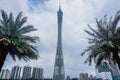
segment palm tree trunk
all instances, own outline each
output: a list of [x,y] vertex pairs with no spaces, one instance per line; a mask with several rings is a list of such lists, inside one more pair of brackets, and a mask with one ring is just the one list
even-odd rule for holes
[[6,57],[8,53],[5,47],[4,46],[0,52],[1,53],[0,58],[0,73],[1,71],[1,70],[4,64]]
[[116,50],[113,54],[113,57],[117,64],[118,64],[119,69],[120,71],[120,58],[117,51]]

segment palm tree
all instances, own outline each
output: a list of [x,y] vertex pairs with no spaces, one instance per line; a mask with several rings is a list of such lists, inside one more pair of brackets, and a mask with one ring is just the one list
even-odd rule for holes
[[120,17],[120,11],[118,11],[114,17],[114,18],[111,17],[108,21],[107,16],[106,17],[105,15],[103,20],[100,20],[96,19],[97,26],[96,24],[97,29],[93,29],[89,24],[88,27],[89,27],[91,31],[86,30],[84,31],[92,37],[87,38],[89,42],[90,45],[87,47],[81,55],[85,55],[83,54],[88,53],[88,57],[85,62],[86,64],[88,61],[91,66],[92,61],[96,61],[95,62],[97,66],[101,63],[101,61],[105,59],[106,60],[107,60],[111,63],[113,62],[118,64],[120,70],[120,59],[119,55],[120,49],[120,29],[119,25]]
[[32,45],[32,44],[37,42],[40,39],[37,37],[29,36],[28,33],[32,31],[36,31],[38,29],[36,29],[31,25],[25,25],[23,24],[27,21],[27,17],[22,17],[22,12],[19,13],[16,18],[14,18],[12,13],[10,13],[9,17],[4,10],[1,10],[1,18],[3,19],[0,19],[0,72],[3,65],[7,55],[10,54],[14,61],[15,59],[16,61],[16,57],[20,60],[22,59],[26,61],[31,60],[29,59],[33,59],[37,60],[39,56],[38,53],[38,52],[35,45]]

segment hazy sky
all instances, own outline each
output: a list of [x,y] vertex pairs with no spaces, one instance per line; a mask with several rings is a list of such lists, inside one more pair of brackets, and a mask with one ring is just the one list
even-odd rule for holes
[[[95,71],[94,64],[91,66],[90,66],[87,64],[83,64],[85,59],[86,59],[87,55],[83,56],[85,57],[80,56],[80,53],[85,49],[88,44],[87,42],[89,42],[84,38],[88,36],[87,35],[84,31],[84,29],[88,29],[87,26],[87,24],[93,25],[94,28],[95,26],[95,18],[102,19],[105,14],[108,14],[108,18],[109,17],[113,15],[119,10],[120,10],[120,0],[61,0],[61,5],[63,13],[63,22],[62,35],[63,49],[65,68],[65,72],[66,76],[69,75],[72,77],[79,77],[79,73],[84,72],[95,75]],[[37,45],[39,51],[40,59],[36,61],[24,62],[26,61],[18,61],[18,60],[15,62],[11,59],[9,55],[8,55],[5,63],[4,68],[8,68],[10,69],[15,65],[25,66],[26,65],[35,66],[44,68],[44,76],[47,77],[51,77],[53,76],[53,72],[55,59],[57,42],[57,28],[58,28],[57,24],[57,20],[58,0],[0,0],[0,9],[2,9],[6,11],[8,13],[13,12],[15,16],[21,11],[23,12],[23,16],[28,16],[28,22],[25,24],[31,24],[35,26],[35,27],[39,30],[29,35],[33,35],[41,37],[40,38],[40,43],[39,41]]]

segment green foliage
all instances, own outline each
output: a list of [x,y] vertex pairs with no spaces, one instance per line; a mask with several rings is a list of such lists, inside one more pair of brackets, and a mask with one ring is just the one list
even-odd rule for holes
[[[2,46],[5,46],[7,50],[8,53],[12,56],[13,60],[16,60],[16,56],[20,61],[22,59],[26,61],[28,61],[30,59],[35,59],[37,60],[39,56],[38,54],[37,47],[35,46],[32,45],[35,44],[38,40],[39,42],[39,38],[35,36],[29,36],[28,33],[34,31],[38,30],[33,27],[35,26],[29,25],[24,25],[27,21],[27,17],[22,17],[22,12],[19,13],[16,18],[14,18],[12,13],[11,12],[8,16],[7,13],[3,10],[1,10],[1,18],[3,19],[0,19],[0,49],[2,49]],[[0,51],[0,55],[2,54]]]
[[96,25],[97,29],[93,29],[89,24],[88,26],[91,31],[87,30],[84,31],[89,35],[90,35],[90,37],[86,39],[88,39],[89,46],[85,49],[83,53],[81,53],[82,57],[86,52],[88,55],[88,57],[85,62],[86,63],[88,62],[91,66],[92,61],[95,61],[96,65],[99,65],[100,64],[103,59],[104,61],[104,59],[109,61],[110,63],[112,62],[116,62],[116,58],[113,56],[111,55],[115,55],[117,53],[118,56],[120,49],[120,27],[118,25],[120,24],[118,24],[120,20],[120,11],[118,11],[114,17],[114,18],[111,17],[108,21],[107,16],[106,17],[105,15],[103,20],[100,20],[96,19]]
[[73,78],[70,80],[78,80],[78,78]]

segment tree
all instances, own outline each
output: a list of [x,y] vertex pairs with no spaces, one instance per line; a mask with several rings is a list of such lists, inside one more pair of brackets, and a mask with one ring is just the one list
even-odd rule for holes
[[73,78],[70,80],[78,80],[78,78]]
[[32,31],[36,31],[38,29],[33,28],[35,27],[31,25],[25,25],[23,24],[27,21],[27,17],[22,17],[22,12],[19,13],[16,18],[14,18],[12,13],[10,13],[8,17],[7,13],[3,10],[1,10],[1,18],[3,19],[0,19],[0,72],[3,65],[7,55],[10,54],[14,61],[15,59],[16,61],[16,57],[20,60],[22,59],[26,61],[31,60],[29,59],[33,59],[37,60],[39,57],[37,49],[38,48],[34,45],[31,44],[35,44],[38,40],[39,42],[39,38],[35,36],[29,36],[28,33]]
[[120,70],[120,59],[119,55],[120,49],[120,29],[119,25],[120,17],[120,11],[118,11],[114,17],[114,18],[111,17],[108,21],[107,16],[104,16],[104,17],[103,21],[102,19],[100,20],[96,19],[96,22],[97,26],[96,24],[97,29],[93,29],[89,24],[88,27],[89,27],[91,31],[85,30],[86,33],[92,37],[87,38],[90,45],[87,47],[81,55],[85,55],[83,54],[88,53],[88,57],[85,62],[86,64],[88,61],[91,66],[92,61],[95,61],[97,67],[101,62],[102,60],[106,60],[110,63],[112,63],[113,62],[118,64]]

